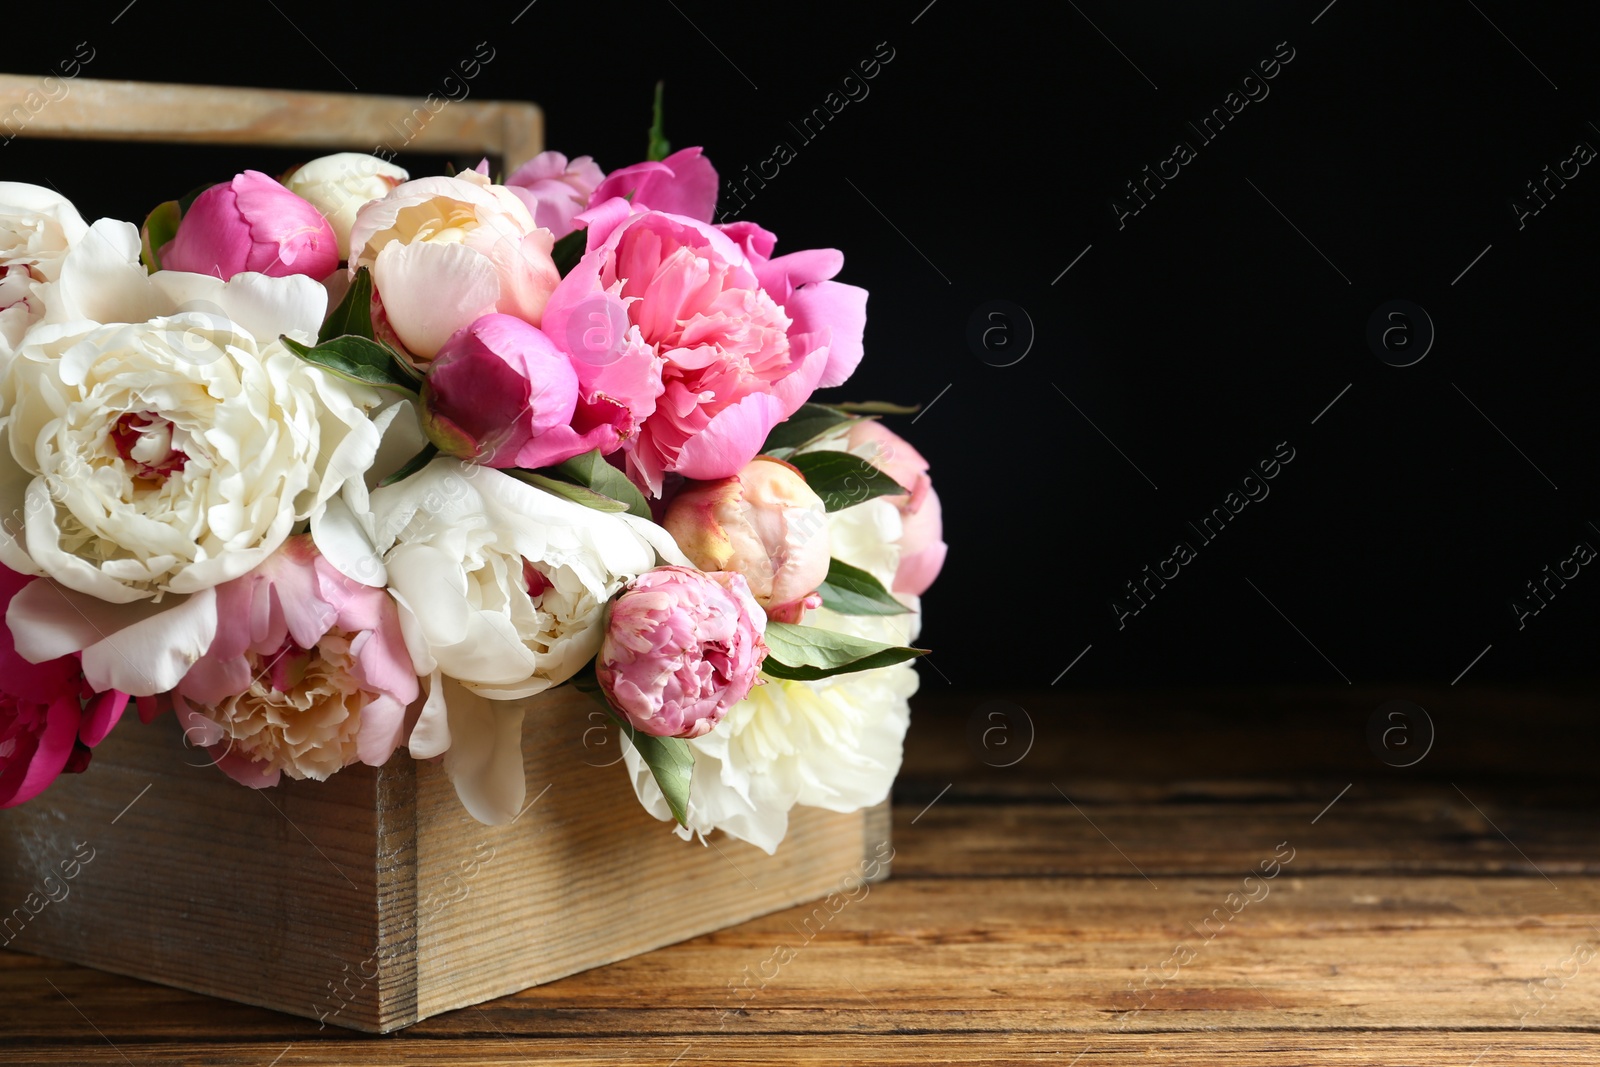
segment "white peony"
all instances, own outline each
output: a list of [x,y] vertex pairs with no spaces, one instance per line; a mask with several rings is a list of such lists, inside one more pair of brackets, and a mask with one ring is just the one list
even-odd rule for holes
[[537,489],[495,469],[439,458],[419,473],[371,494],[374,533],[390,589],[402,606],[402,625],[418,673],[428,680],[429,695],[409,743],[417,759],[441,755],[465,806],[482,822],[505,822],[518,812],[523,788],[520,730],[526,699],[572,677],[594,656],[602,639],[606,604],[626,581],[664,561],[686,562],[665,530],[633,516],[599,512]]
[[68,251],[88,233],[88,227],[69,200],[50,190],[22,183],[0,182],[0,357],[11,355],[29,328],[44,318],[45,306],[42,288],[56,281]]
[[288,189],[309,202],[327,219],[335,234],[341,259],[349,259],[351,230],[360,208],[371,201],[380,199],[409,178],[407,170],[369,154],[342,152],[317,158],[294,171],[284,183]]
[[341,490],[358,506],[366,505],[362,475],[372,461],[380,433],[365,411],[379,403],[376,390],[343,381],[300,360],[279,341],[274,330],[307,337],[321,320],[326,297],[315,281],[244,275],[229,281],[163,271],[141,295],[161,308],[206,307],[121,326],[79,321],[37,327],[0,376],[0,514],[7,516],[0,561],[14,570],[52,577],[35,595],[14,601],[8,615],[21,652],[36,659],[83,650],[91,681],[141,695],[172,687],[209,640],[209,589],[249,571],[281,545],[297,523],[316,517]]

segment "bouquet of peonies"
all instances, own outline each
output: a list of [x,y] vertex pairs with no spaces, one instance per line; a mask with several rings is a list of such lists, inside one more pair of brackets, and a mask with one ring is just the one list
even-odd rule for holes
[[921,596],[943,564],[940,509],[921,456],[875,419],[893,406],[812,404],[812,391],[845,383],[862,357],[866,291],[834,280],[843,256],[830,248],[774,256],[775,235],[749,222],[712,225],[718,175],[698,147],[667,154],[657,128],[650,160],[606,175],[589,159],[544,152],[498,185],[478,170],[418,179],[376,157],[346,153],[314,160],[280,180],[252,170],[156,208],[142,227],[105,218],[89,226],[63,197],[34,185],[0,182],[0,694],[0,807],[28,801],[64,772],[79,772],[131,703],[145,723],[169,711],[222,772],[255,789],[388,761],[402,745],[414,759],[441,760],[465,807],[486,824],[510,821],[524,806],[522,731],[541,729],[534,695],[571,681],[613,714],[638,800],[685,837],[720,829],[772,852],[796,803],[846,812],[883,800],[901,761]]

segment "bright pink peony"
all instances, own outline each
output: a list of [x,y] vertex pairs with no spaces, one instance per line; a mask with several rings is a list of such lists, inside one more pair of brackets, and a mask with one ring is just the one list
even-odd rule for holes
[[210,187],[193,202],[174,236],[158,253],[163,269],[212,275],[225,280],[245,271],[277,277],[301,274],[321,282],[338,268],[340,256],[336,235],[327,220],[308,202],[265,174],[248,170],[229,181]]
[[591,203],[599,204],[613,197],[628,198],[635,211],[656,211],[685,216],[703,223],[710,223],[713,217],[719,177],[711,162],[703,157],[700,146],[679,150],[659,162],[644,162],[614,171],[592,191]]
[[947,546],[942,537],[942,514],[940,502],[928,476],[929,464],[911,445],[877,421],[861,419],[848,430],[847,445],[851,451],[866,458],[895,481],[909,490],[907,494],[884,498],[896,505],[901,514],[900,562],[892,586],[894,592],[920,596],[938,576],[947,555]]
[[631,581],[610,607],[607,629],[596,663],[597,678],[610,703],[640,731],[656,736],[697,737],[712,731],[730,707],[744,699],[755,682],[768,650],[763,641],[766,619],[741,575],[730,573],[704,573],[687,567],[665,566],[648,572]]
[[237,781],[258,788],[275,785],[283,772],[296,779],[323,779],[357,761],[377,767],[388,760],[404,736],[406,708],[420,692],[413,664],[404,644],[397,607],[387,591],[358,584],[337,571],[317,551],[308,534],[292,538],[255,570],[217,587],[218,629],[210,649],[190,670],[172,695],[189,743],[208,746],[218,766]]
[[604,182],[605,175],[591,157],[583,156],[569,161],[561,152],[547,151],[539,154],[516,170],[504,183],[528,207],[538,226],[550,231],[557,240],[574,231],[574,217],[586,209],[596,188]]
[[512,316],[491,313],[452,335],[429,365],[421,397],[423,427],[430,440],[449,455],[490,466],[536,468],[556,464],[601,446],[609,436],[599,428],[584,437],[571,428],[578,397],[578,377],[569,358],[538,329]]
[[[841,266],[840,253],[824,250],[770,260],[772,235],[748,225],[724,231],[687,217],[656,212],[634,213],[626,201],[614,198],[586,212],[588,252],[551,296],[542,326],[573,355],[582,380],[581,416],[609,419],[626,448],[629,473],[655,497],[669,472],[704,481],[732,476],[756,455],[771,428],[794,412],[822,381],[842,380],[859,358],[865,291],[833,283],[817,297],[812,290]],[[588,340],[590,325],[613,346],[604,350]],[[660,388],[650,395],[651,374],[660,373]],[[784,300],[796,306],[798,318],[785,311]],[[848,309],[862,307],[862,316],[853,319]]]
[[[0,808],[15,806],[36,797],[63,772],[82,772],[89,764],[91,751],[119,721],[129,697],[117,691],[94,693],[85,682],[77,656],[67,656],[35,664],[17,654],[9,625],[0,624]],[[0,566],[0,618],[17,592],[35,579]]]

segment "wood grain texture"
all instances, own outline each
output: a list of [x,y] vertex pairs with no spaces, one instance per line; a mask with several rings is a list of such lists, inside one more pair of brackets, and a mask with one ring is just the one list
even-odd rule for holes
[[500,157],[507,173],[541,151],[544,116],[537,106],[528,102],[456,100],[435,96],[422,98],[101,80],[80,78],[64,81],[65,95],[42,96],[39,78],[0,73],[0,119],[5,135],[58,139],[292,146],[372,152],[486,153]]
[[[784,846],[775,857],[719,835],[705,844],[685,842],[641,809],[615,756],[615,733],[594,734],[588,697],[566,688],[531,700],[523,753],[531,805],[507,827],[484,827],[465,813],[441,768],[399,754],[383,768],[350,767],[324,783],[288,781],[262,792],[240,788],[210,767],[204,753],[185,749],[175,720],[120,729],[96,750],[92,773],[65,777],[34,802],[0,814],[0,900],[14,902],[8,946],[361,1030],[391,1031],[432,1015],[611,962],[828,894],[862,876],[869,844],[863,815],[797,810]],[[683,903],[640,920],[640,885]],[[63,861],[78,864],[70,881],[59,877]]]
[[[588,699],[569,687],[537,699],[525,725],[524,767],[530,807],[508,827],[484,827],[464,812],[446,776],[432,764],[417,767],[419,909],[417,915],[418,1019],[641,953],[805,901],[825,897],[862,872],[868,854],[887,837],[868,841],[862,814],[842,815],[809,808],[795,811],[783,845],[774,856],[718,834],[705,844],[685,842],[638,806],[617,756],[614,736]],[[676,903],[662,908],[641,902],[642,887]]]
[[[800,906],[438,1017],[381,1040],[30,956],[0,953],[0,1043],[16,1063],[110,1063],[323,1064],[856,1064],[958,1063],[1344,1065],[1600,1064],[1600,812],[1586,760],[1563,751],[1580,746],[1581,727],[1507,738],[1498,763],[1491,744],[1457,738],[1441,768],[1393,772],[1359,746],[1347,760],[1329,757],[1330,719],[1363,725],[1363,708],[1318,697],[1319,714],[1263,732],[1257,712],[1284,699],[1231,695],[1180,706],[1151,700],[1117,732],[1114,713],[1085,730],[1095,744],[1143,761],[1134,772],[1062,742],[1043,714],[1035,753],[1009,770],[985,766],[967,743],[968,710],[916,712],[894,820],[894,878],[865,887],[835,913]],[[1556,722],[1594,704],[1524,694],[1509,707]],[[1147,751],[1171,714],[1173,733],[1195,739],[1160,760]],[[1449,720],[1451,729],[1493,729],[1492,700]],[[1264,882],[1261,867],[1285,841],[1294,855]],[[553,788],[523,820],[557,797]],[[665,907],[652,897],[636,913]]]

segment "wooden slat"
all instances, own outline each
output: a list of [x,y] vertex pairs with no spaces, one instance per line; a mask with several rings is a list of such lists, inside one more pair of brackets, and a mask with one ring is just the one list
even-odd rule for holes
[[373,152],[484,153],[500,157],[508,173],[542,148],[543,116],[534,103],[423,98],[100,80],[80,78],[67,82],[67,94],[52,101],[40,96],[39,78],[0,73],[0,135],[62,139],[293,146]]

